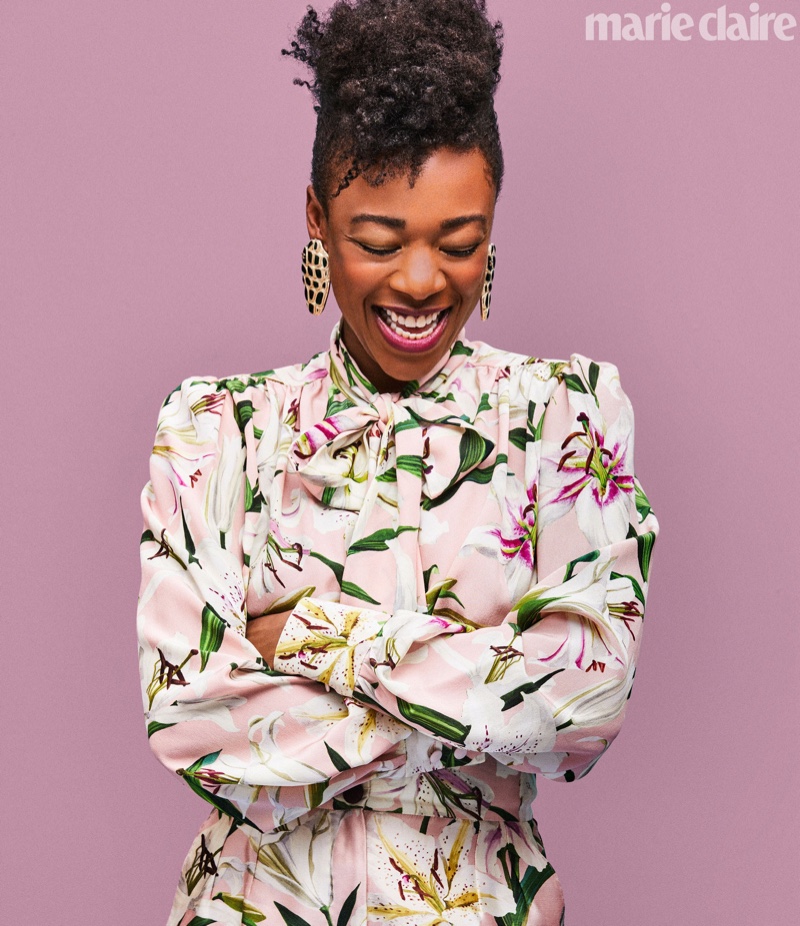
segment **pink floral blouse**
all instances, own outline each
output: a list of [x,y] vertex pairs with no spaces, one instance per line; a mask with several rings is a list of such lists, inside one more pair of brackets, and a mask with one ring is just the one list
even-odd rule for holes
[[[461,337],[428,378],[397,393],[377,393],[346,352],[337,323],[328,349],[302,364],[248,376],[188,379],[167,397],[161,411],[148,484],[143,493],[142,579],[138,617],[140,668],[149,741],[158,758],[213,807],[185,860],[168,926],[275,923],[295,925],[559,924],[564,918],[561,887],[545,853],[532,811],[537,775],[570,781],[587,773],[618,733],[631,690],[642,634],[651,552],[659,525],[634,474],[633,415],[614,366],[574,354],[569,361],[538,360]],[[291,610],[271,668],[245,636],[247,619]]]

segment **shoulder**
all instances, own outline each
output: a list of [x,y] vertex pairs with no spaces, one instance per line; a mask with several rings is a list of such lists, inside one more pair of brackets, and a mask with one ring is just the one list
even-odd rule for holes
[[634,419],[631,403],[621,386],[619,370],[615,363],[593,359],[583,354],[574,353],[564,360],[531,358],[521,367],[520,394],[528,399],[531,417],[535,422],[535,435],[543,440],[543,451],[563,460],[563,455],[586,449],[584,465],[601,464],[593,458],[598,454],[604,461],[613,447],[624,451],[632,465]]
[[556,374],[563,368],[563,362],[544,361],[537,357],[493,346],[485,342],[472,340],[463,342],[469,353],[468,361],[471,368],[482,372],[480,378],[483,383],[494,383],[494,388],[506,393],[512,404],[534,401],[538,404],[546,403],[557,384]]
[[511,394],[520,400],[535,403],[543,408],[551,404],[575,406],[581,409],[592,404],[610,414],[624,406],[630,410],[630,403],[621,386],[618,367],[612,362],[593,359],[581,353],[573,353],[566,359],[548,358],[501,349],[480,341],[468,341],[472,353],[470,359],[471,365],[491,368],[498,379],[508,378]]
[[222,384],[221,380],[208,376],[189,376],[168,393],[161,406],[158,418],[158,433],[156,443],[164,443],[169,438],[173,441],[182,443],[195,442],[213,437],[219,429],[219,424],[226,412],[230,412],[232,394]]
[[592,425],[606,430],[612,423],[622,418],[632,428],[632,410],[630,402],[622,387],[618,367],[613,362],[596,360],[579,353],[573,353],[567,361],[546,361],[550,368],[554,385],[550,401],[552,418],[564,417],[570,420],[588,418]]
[[556,384],[537,431],[540,436],[538,494],[538,525],[554,559],[541,559],[544,574],[549,573],[559,559],[573,557],[582,552],[574,537],[582,533],[587,551],[625,540],[635,519],[636,495],[633,416],[629,400],[621,388],[618,368],[614,363],[596,360],[576,352],[555,373]]
[[330,374],[325,352],[320,352],[308,361],[253,373],[220,376],[196,375],[187,377],[168,393],[162,404],[159,414],[159,427],[195,438],[207,437],[224,429],[232,422],[243,432],[254,417],[261,418],[279,410],[287,393],[298,393],[307,385],[318,382]]

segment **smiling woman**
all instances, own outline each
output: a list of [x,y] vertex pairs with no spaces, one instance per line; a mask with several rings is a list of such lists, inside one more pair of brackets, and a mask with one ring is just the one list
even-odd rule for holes
[[310,236],[321,240],[328,253],[333,290],[342,315],[342,340],[361,369],[380,392],[399,392],[408,381],[419,380],[445,355],[475,308],[484,283],[496,193],[482,153],[475,149],[465,152],[442,148],[429,155],[413,188],[403,176],[372,187],[361,176],[330,203],[327,216],[312,187],[308,189],[307,219]]
[[213,808],[185,860],[168,926],[283,922],[295,926],[490,924],[557,926],[565,921],[562,891],[532,813],[537,774],[569,782],[591,770],[623,723],[639,650],[656,520],[634,472],[633,417],[615,367],[575,354],[568,360],[544,360],[467,339],[464,325],[477,306],[488,316],[495,257],[491,234],[503,167],[493,103],[502,47],[500,26],[488,21],[482,0],[337,0],[324,21],[309,7],[290,54],[311,66],[319,119],[305,213],[311,239],[303,254],[307,307],[318,316],[332,290],[341,313],[327,349],[304,363],[252,375],[186,379],[164,402],[142,503],[145,521],[139,613],[140,666],[148,734],[155,754]]

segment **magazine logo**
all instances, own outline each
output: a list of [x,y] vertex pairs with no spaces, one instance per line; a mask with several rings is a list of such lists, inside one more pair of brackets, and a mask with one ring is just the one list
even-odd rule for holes
[[696,19],[686,12],[673,12],[671,3],[663,2],[659,11],[642,16],[634,13],[594,13],[586,16],[585,37],[587,41],[689,41],[696,35],[708,42],[731,41],[767,41],[774,39],[785,42],[794,41],[797,18],[790,13],[762,12],[758,2],[749,3],[749,15],[735,11],[729,11],[726,3]]

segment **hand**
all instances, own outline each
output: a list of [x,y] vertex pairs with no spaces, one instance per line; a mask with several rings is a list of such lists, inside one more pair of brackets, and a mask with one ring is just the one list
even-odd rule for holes
[[251,641],[270,667],[274,668],[275,651],[281,634],[288,619],[292,612],[287,611],[262,616],[247,620],[246,638]]

